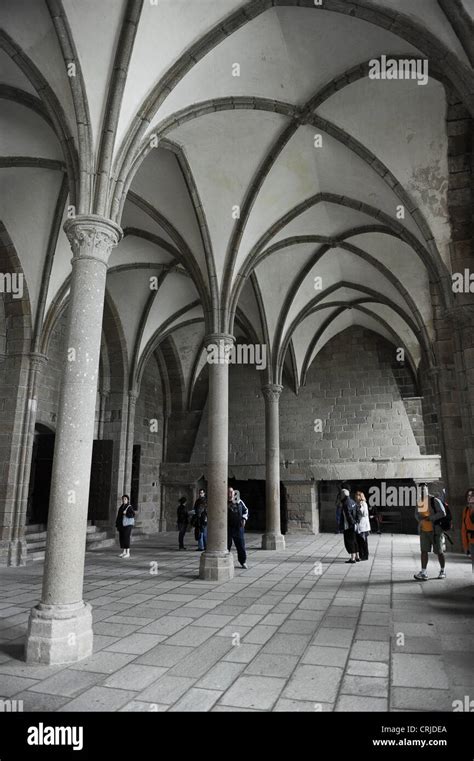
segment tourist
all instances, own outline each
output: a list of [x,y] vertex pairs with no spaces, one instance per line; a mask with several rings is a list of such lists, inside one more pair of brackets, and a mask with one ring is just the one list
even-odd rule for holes
[[207,501],[205,489],[199,489],[199,495],[194,504],[194,513],[193,522],[195,533],[195,538],[198,543],[197,551],[203,551],[205,550],[203,533],[201,523],[201,514],[204,509],[206,509],[206,527],[207,525]]
[[247,518],[248,518],[248,510],[239,497],[237,499],[233,488],[229,486],[228,493],[228,549],[230,552],[233,541],[237,551],[238,560],[242,568],[247,569],[244,531]]
[[465,498],[465,507],[462,514],[461,530],[463,547],[465,552],[471,556],[473,574],[474,572],[474,488],[470,488],[466,493]]
[[179,500],[179,504],[177,510],[177,518],[179,550],[186,550],[186,547],[184,545],[184,540],[185,534],[187,530],[189,519],[187,508],[185,506],[187,502],[187,498],[182,496]]
[[126,559],[130,559],[130,546],[131,534],[135,521],[135,516],[137,511],[129,502],[129,495],[123,495],[121,504],[118,509],[116,521],[116,527],[119,533],[120,548],[123,550],[119,557]]
[[344,543],[346,550],[350,556],[349,560],[344,562],[354,564],[359,561],[357,540],[356,537],[356,527],[358,520],[358,510],[356,502],[351,499],[349,491],[346,487],[341,490],[342,497],[341,502],[342,509],[340,526],[344,536]]
[[355,500],[358,506],[359,512],[359,521],[356,526],[356,539],[359,552],[360,561],[368,560],[369,556],[368,543],[368,538],[370,531],[370,523],[368,507],[364,493],[360,490],[355,492]]
[[446,579],[445,562],[445,558],[446,544],[443,530],[439,523],[446,516],[446,512],[440,499],[435,497],[429,493],[426,484],[423,487],[423,495],[415,510],[415,516],[418,522],[418,527],[420,538],[421,562],[421,570],[413,577],[419,581],[427,581],[428,577],[427,573],[428,555],[431,550],[438,556],[440,568],[438,579]]
[[368,507],[369,512],[369,516],[371,531],[372,533],[376,533],[381,536],[382,517],[379,513],[375,504]]

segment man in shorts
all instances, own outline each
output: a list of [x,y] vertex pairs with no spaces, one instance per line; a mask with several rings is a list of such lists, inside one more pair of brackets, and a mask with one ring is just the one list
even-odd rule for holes
[[437,524],[446,514],[441,500],[428,493],[428,488],[424,484],[423,491],[423,495],[415,510],[415,516],[418,522],[418,526],[420,538],[421,562],[421,570],[413,577],[419,581],[427,581],[428,577],[427,573],[428,557],[429,552],[433,551],[438,557],[440,568],[438,579],[446,579],[445,564],[445,557],[446,545],[445,536],[442,528]]

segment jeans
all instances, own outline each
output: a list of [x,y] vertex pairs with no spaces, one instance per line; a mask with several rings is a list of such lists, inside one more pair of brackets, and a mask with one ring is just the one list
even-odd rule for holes
[[132,529],[132,526],[128,526],[119,528],[119,532],[120,548],[123,549],[130,549],[130,541]]
[[228,550],[231,551],[232,541],[233,541],[237,551],[238,560],[240,564],[245,564],[247,556],[246,555],[244,532],[244,528],[238,528],[234,529],[228,529]]
[[203,551],[206,550],[207,546],[207,525],[202,528],[202,530],[199,535],[198,542],[198,549]]
[[179,548],[183,548],[184,546],[184,539],[187,527],[185,524],[178,524],[178,528],[179,532],[178,537],[179,544]]
[[356,538],[359,554],[360,559],[364,560],[368,559],[369,555],[368,544],[368,532],[356,533]]

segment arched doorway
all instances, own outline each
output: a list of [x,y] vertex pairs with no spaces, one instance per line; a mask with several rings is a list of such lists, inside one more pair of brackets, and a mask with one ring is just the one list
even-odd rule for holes
[[33,447],[26,521],[27,525],[36,524],[43,525],[47,523],[54,451],[55,437],[54,431],[42,424],[36,424]]

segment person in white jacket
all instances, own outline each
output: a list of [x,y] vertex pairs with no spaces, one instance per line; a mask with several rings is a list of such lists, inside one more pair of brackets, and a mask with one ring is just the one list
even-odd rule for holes
[[356,538],[359,551],[359,556],[361,561],[368,560],[369,556],[368,543],[368,536],[370,533],[370,520],[368,507],[364,493],[357,490],[354,497],[358,507],[359,521],[356,527]]

